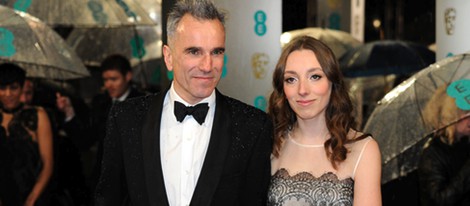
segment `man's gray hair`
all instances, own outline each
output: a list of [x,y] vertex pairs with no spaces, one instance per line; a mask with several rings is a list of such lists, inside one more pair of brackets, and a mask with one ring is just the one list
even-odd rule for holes
[[225,12],[219,10],[211,1],[207,0],[178,0],[171,11],[168,16],[167,25],[167,32],[168,40],[174,36],[177,27],[180,21],[185,14],[189,14],[193,17],[199,20],[219,20],[224,26],[225,22],[225,16],[226,16]]

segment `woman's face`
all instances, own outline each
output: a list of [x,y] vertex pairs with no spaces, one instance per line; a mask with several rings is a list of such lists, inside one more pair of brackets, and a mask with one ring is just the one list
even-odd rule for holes
[[17,107],[21,102],[22,87],[19,83],[15,82],[15,83],[4,86],[0,86],[0,99],[5,109],[13,109]]
[[286,66],[284,74],[284,92],[288,101],[290,106],[296,114],[298,118],[306,120],[318,117],[324,117],[326,109],[330,99],[331,91],[331,83],[327,78],[314,52],[310,50],[303,49],[292,52],[288,57],[286,62]]
[[[456,124],[456,132],[458,135],[465,136],[470,136],[470,117],[468,117],[463,119]],[[470,111],[465,112],[467,113],[461,115],[460,118],[463,118],[466,114],[470,113]]]

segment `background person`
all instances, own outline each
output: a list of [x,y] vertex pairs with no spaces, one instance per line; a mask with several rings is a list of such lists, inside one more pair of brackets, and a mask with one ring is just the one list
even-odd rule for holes
[[0,148],[1,152],[0,161],[0,201],[4,206],[13,205],[23,205],[27,206],[38,205],[49,205],[48,187],[53,171],[53,147],[51,126],[47,114],[43,108],[24,105],[21,101],[21,96],[26,74],[24,70],[16,65],[8,63],[0,64],[0,98],[2,105],[0,112],[0,120],[1,124],[0,133]]
[[[446,94],[447,84],[438,89],[425,107],[424,114],[425,122],[430,125],[435,129],[441,129],[433,134],[431,141],[427,143],[420,159],[418,168],[419,188],[421,205],[425,206],[444,205],[448,206],[459,205],[470,205],[470,144],[469,140],[470,132],[470,119],[468,116],[470,112],[459,109],[456,105],[455,99]],[[452,122],[461,118],[457,123],[449,125]]]
[[65,132],[71,136],[78,147],[83,152],[82,159],[85,161],[84,166],[85,174],[88,178],[89,186],[93,191],[98,180],[103,150],[103,140],[105,135],[106,123],[109,112],[114,103],[120,102],[135,97],[142,96],[146,93],[141,92],[133,86],[131,81],[133,76],[131,64],[127,58],[119,54],[114,54],[105,58],[100,65],[101,74],[103,81],[104,92],[93,97],[89,111],[89,116],[84,117],[84,114],[88,114],[82,107],[78,107],[74,100],[68,96],[57,93],[56,98],[57,107],[63,114],[65,120],[63,126]]

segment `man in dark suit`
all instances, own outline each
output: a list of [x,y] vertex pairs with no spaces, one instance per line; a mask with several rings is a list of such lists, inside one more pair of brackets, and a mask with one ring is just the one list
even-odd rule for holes
[[265,205],[270,177],[270,156],[272,145],[272,122],[264,112],[220,93],[216,88],[221,76],[224,61],[225,41],[224,15],[210,2],[185,0],[177,2],[168,18],[168,44],[162,48],[167,69],[174,72],[174,78],[169,89],[160,93],[119,103],[112,108],[107,126],[100,180],[97,187],[95,201],[96,205],[140,205],[171,206],[189,205],[198,206]]
[[88,178],[88,183],[92,191],[96,186],[101,166],[101,161],[103,150],[103,140],[105,135],[106,123],[110,109],[114,103],[124,101],[124,100],[145,95],[131,85],[132,75],[132,68],[128,59],[120,54],[114,54],[105,58],[101,63],[100,70],[105,91],[93,97],[89,110],[89,113],[78,109],[70,97],[57,94],[57,108],[64,113],[65,119],[63,126],[65,131],[76,143],[79,149],[83,152],[84,166],[85,171]]

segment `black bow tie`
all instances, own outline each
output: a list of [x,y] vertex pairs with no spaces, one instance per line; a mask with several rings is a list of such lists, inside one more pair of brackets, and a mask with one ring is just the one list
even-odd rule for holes
[[176,101],[174,103],[174,113],[177,119],[177,121],[182,122],[185,118],[186,115],[192,115],[197,122],[201,125],[203,124],[209,108],[208,103],[204,103],[198,104],[194,106],[186,106],[180,102]]

